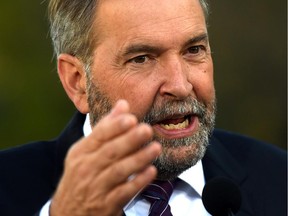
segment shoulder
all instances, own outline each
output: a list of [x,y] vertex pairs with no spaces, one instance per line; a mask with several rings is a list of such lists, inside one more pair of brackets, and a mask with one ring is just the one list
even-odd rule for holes
[[4,214],[9,211],[9,215],[19,215],[20,211],[22,215],[31,215],[39,209],[49,198],[53,192],[56,180],[55,175],[55,141],[44,142],[37,142],[26,144],[16,147],[0,151],[0,196],[0,215]]
[[[6,149],[0,151],[0,162],[3,161],[15,162],[19,161],[26,162],[32,162],[33,160],[44,159],[51,156],[53,153],[55,145],[55,141],[39,141],[37,142],[29,143],[10,148]],[[2,167],[3,163],[0,163],[0,167]],[[26,160],[23,159],[28,159]]]
[[247,172],[250,176],[255,176],[259,179],[260,178],[266,179],[267,182],[273,180],[284,186],[287,172],[287,152],[274,145],[246,136],[231,132],[220,130],[215,130],[212,137],[212,144],[221,145]]
[[[236,173],[241,170],[245,173],[245,177],[241,186],[243,195],[247,201],[247,203],[253,204],[255,211],[255,215],[263,215],[263,211],[268,215],[282,215],[286,212],[287,202],[287,152],[271,144],[246,136],[231,132],[220,130],[215,130],[211,138],[211,148],[213,145],[215,150],[220,148],[227,153],[225,156],[234,158],[224,165],[229,167],[229,163],[236,162],[242,169],[230,171]],[[216,150],[216,154],[218,154],[220,150]]]
[[212,139],[219,141],[229,152],[236,156],[238,155],[248,157],[251,153],[256,158],[261,158],[266,157],[267,159],[270,158],[282,160],[286,160],[287,155],[287,151],[284,150],[276,146],[266,142],[258,140],[254,138],[236,133],[219,129],[217,129],[213,131]]
[[56,151],[55,149],[56,145],[56,141],[41,141],[37,142],[25,144],[15,147],[0,151],[0,172],[2,173],[0,179],[3,185],[3,181],[8,183],[11,179],[15,180],[21,178],[23,182],[27,181],[31,181],[30,177],[35,179],[37,175],[42,177],[48,175],[45,173],[49,173],[53,172],[53,166],[55,165]]
[[0,151],[0,170],[4,167],[12,166],[17,165],[18,167],[30,165],[31,164],[33,166],[27,168],[39,167],[41,165],[46,164],[50,166],[54,166],[53,161],[57,159],[61,164],[68,150],[72,144],[83,136],[83,124],[85,120],[85,116],[77,111],[66,127],[58,137],[52,140],[46,141],[41,141],[33,142],[26,144],[19,145],[19,146],[3,150]]

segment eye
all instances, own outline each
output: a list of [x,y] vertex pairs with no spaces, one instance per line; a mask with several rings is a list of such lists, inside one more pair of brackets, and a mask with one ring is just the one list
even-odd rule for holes
[[129,62],[138,64],[142,64],[146,62],[148,60],[148,56],[146,55],[142,55],[135,57],[129,60]]
[[205,48],[203,45],[199,45],[197,46],[193,46],[189,48],[188,49],[188,53],[193,54],[198,54],[202,51],[206,49]]

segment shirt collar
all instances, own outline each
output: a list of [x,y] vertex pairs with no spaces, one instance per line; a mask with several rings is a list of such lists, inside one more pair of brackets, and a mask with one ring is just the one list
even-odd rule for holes
[[90,121],[89,112],[86,116],[86,117],[83,127],[83,132],[85,137],[89,135],[92,131],[92,128],[90,124]]
[[178,176],[178,178],[190,185],[198,194],[200,197],[202,194],[202,193],[205,183],[204,173],[203,170],[202,161],[200,160],[197,164],[188,169]]

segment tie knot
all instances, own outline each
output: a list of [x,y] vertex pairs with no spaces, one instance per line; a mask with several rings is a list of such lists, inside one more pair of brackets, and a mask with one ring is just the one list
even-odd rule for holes
[[169,200],[174,188],[174,182],[168,181],[164,181],[156,180],[154,181],[146,187],[146,188],[142,193],[143,196],[151,203],[152,203],[157,200],[162,200],[168,202],[168,200]]

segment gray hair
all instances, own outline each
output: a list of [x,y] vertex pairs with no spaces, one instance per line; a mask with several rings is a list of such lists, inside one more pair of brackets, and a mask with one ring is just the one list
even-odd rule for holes
[[[93,52],[95,48],[96,44],[96,31],[93,27],[93,23],[95,19],[95,13],[98,0],[50,0],[48,8],[48,12],[50,24],[50,32],[54,47],[54,51],[57,56],[62,53],[66,53],[78,57],[87,66],[92,63]],[[207,21],[208,15],[208,5],[207,0],[199,0]]]

